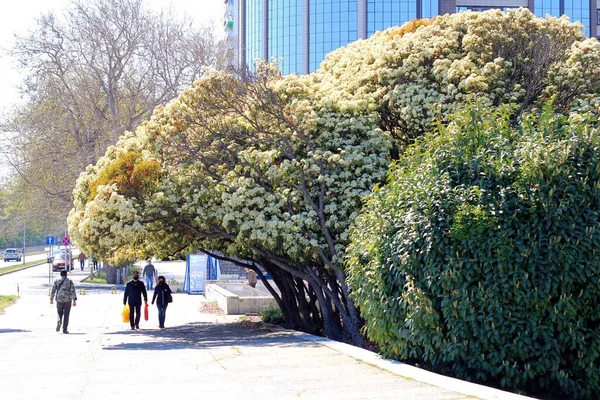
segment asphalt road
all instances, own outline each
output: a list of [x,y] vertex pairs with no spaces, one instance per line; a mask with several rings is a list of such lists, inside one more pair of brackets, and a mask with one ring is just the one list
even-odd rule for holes
[[[26,262],[37,260],[46,260],[47,258],[46,254],[40,254],[30,255],[26,254],[25,259]],[[23,260],[19,262],[15,261],[9,261],[5,262],[3,258],[0,257],[0,269],[4,267],[8,267],[17,265],[22,264]],[[0,252],[1,255],[4,252]]]
[[[22,294],[39,294],[47,292],[49,285],[58,275],[58,273],[52,272],[49,264],[45,263],[38,266],[28,268],[12,273],[0,276],[0,294],[18,294],[17,290]],[[46,255],[29,256],[26,261],[37,260],[46,260]],[[14,265],[12,262],[9,266]]]
[[[21,400],[41,399],[50,400],[99,400],[121,398],[175,398],[183,396],[190,398],[272,400],[293,399],[404,399],[409,400],[526,399],[519,396],[427,372],[408,365],[383,359],[372,352],[298,332],[249,324],[238,324],[241,317],[203,312],[204,297],[177,293],[168,308],[165,330],[158,329],[156,306],[151,306],[148,321],[141,320],[140,330],[132,330],[121,320],[122,300],[122,285],[114,295],[108,285],[87,285],[79,282],[90,273],[87,264],[84,271],[76,270],[68,275],[75,283],[78,295],[77,306],[72,309],[68,335],[56,332],[56,307],[49,304],[48,264],[0,276],[0,294],[15,294],[20,288],[20,298],[0,318],[0,399]],[[175,279],[185,274],[185,262],[155,262],[160,274]]]
[[[77,306],[72,309],[68,335],[55,332],[57,310],[48,301],[46,267],[40,266],[0,277],[1,293],[11,292],[17,282],[21,287],[21,297],[0,319],[0,398],[15,400],[47,399],[99,400],[122,398],[189,398],[278,400],[299,398],[320,399],[420,399],[463,400],[470,396],[405,378],[366,363],[320,343],[296,336],[294,332],[235,324],[238,316],[207,314],[201,312],[203,297],[177,293],[168,308],[165,330],[158,329],[156,307],[150,307],[150,320],[140,322],[140,330],[133,331],[121,319],[122,291],[112,294],[107,286],[78,294]],[[181,263],[158,264],[159,271],[180,273]],[[77,282],[89,272],[76,270],[70,276],[79,288],[85,286]]]

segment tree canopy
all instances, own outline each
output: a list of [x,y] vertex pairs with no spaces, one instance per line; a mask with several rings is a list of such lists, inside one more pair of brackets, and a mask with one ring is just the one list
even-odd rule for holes
[[[348,303],[341,260],[347,241],[347,231],[359,208],[362,197],[385,176],[389,161],[390,139],[377,128],[378,117],[367,110],[342,110],[318,100],[318,94],[310,91],[310,76],[284,80],[271,65],[262,65],[256,75],[235,77],[222,72],[215,72],[197,82],[166,107],[157,109],[150,121],[125,137],[79,179],[75,207],[69,218],[70,230],[84,251],[107,256],[115,264],[129,257],[161,254],[187,246],[191,249],[201,248],[257,262],[269,271],[289,303],[286,317],[308,330],[325,329],[333,338],[352,334],[352,330],[343,331],[340,320],[357,331],[358,315]],[[131,186],[142,163],[147,166],[146,185]],[[324,316],[315,307],[316,300],[321,304]],[[116,167],[129,162],[128,167]],[[307,302],[307,292],[313,303]]]
[[[259,65],[256,74],[214,72],[199,80],[167,106],[157,108],[150,121],[127,133],[93,166],[80,176],[75,192],[75,206],[69,217],[69,230],[84,251],[105,256],[115,263],[138,257],[184,249],[215,251],[251,266],[258,262],[272,275],[282,294],[276,297],[289,325],[359,344],[362,321],[351,296],[343,265],[343,255],[350,242],[349,228],[359,214],[364,197],[385,180],[389,165],[418,137],[451,120],[451,113],[476,96],[487,108],[513,103],[511,120],[530,112],[539,112],[550,96],[557,112],[566,114],[577,111],[595,113],[598,103],[598,80],[591,79],[600,69],[598,43],[583,36],[580,25],[569,23],[567,19],[539,18],[523,9],[447,15],[390,29],[329,54],[319,70],[311,75],[282,77],[272,65]],[[143,186],[137,180],[145,175]]]

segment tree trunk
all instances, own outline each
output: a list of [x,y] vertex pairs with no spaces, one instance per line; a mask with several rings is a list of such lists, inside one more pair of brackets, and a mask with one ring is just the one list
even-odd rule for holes
[[122,284],[123,282],[123,274],[119,274],[119,282],[117,282],[117,271],[121,270],[120,269],[120,268],[113,267],[109,265],[106,265],[106,279],[108,284]]
[[285,327],[290,329],[301,330],[305,330],[298,308],[296,299],[297,297],[293,285],[293,279],[292,275],[278,268],[270,268],[263,265],[263,268],[272,276],[273,280],[281,292],[281,303],[278,303],[281,311],[285,319]]

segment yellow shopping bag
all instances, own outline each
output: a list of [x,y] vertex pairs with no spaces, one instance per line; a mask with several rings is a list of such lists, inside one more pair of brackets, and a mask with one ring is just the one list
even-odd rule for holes
[[124,305],[122,313],[122,319],[124,323],[128,323],[130,320],[130,308],[128,304],[127,304],[125,305]]

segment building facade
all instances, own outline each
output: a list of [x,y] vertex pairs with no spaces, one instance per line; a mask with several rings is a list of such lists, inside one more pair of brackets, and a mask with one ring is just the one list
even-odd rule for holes
[[227,6],[226,21],[237,64],[251,67],[256,59],[278,60],[284,74],[307,74],[316,70],[327,53],[358,39],[365,39],[377,31],[400,25],[415,18],[429,18],[439,15],[469,10],[478,11],[524,7],[539,16],[551,15],[556,17],[567,15],[573,21],[580,21],[584,26],[584,32],[587,36],[598,37],[598,0],[224,0]]

